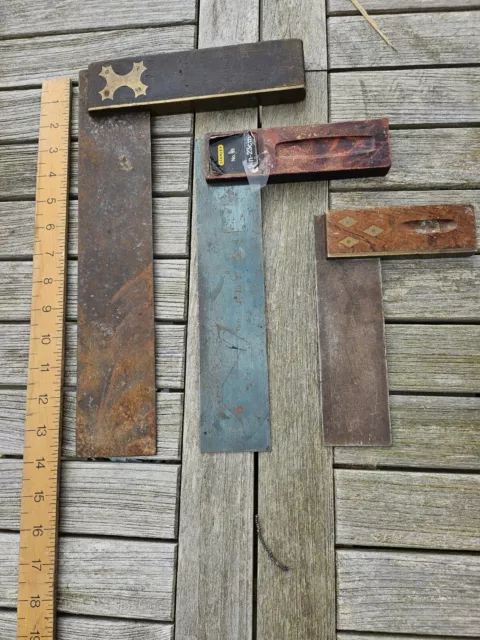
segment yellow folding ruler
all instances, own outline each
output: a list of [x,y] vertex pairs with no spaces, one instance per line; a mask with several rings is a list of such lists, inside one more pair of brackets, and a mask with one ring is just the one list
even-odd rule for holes
[[45,81],[42,88],[36,196],[31,321],[22,487],[17,623],[17,640],[53,640],[55,631],[55,588],[57,545],[58,499],[63,366],[67,237],[69,131],[70,113],[70,78]]

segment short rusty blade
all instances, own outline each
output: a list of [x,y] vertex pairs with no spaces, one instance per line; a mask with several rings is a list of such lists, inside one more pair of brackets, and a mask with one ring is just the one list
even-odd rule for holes
[[84,457],[112,457],[151,455],[156,453],[155,368],[153,294],[153,256],[150,115],[146,113],[124,114],[103,118],[93,118],[87,111],[87,79],[84,71],[80,76],[79,120],[79,181],[78,319],[77,455]]
[[335,446],[386,446],[391,444],[388,387],[380,263],[377,258],[345,261],[327,259],[326,248],[325,214],[315,218],[318,321],[321,368],[323,429],[324,444]]
[[398,206],[328,211],[326,215],[327,233],[327,248],[329,257],[344,257],[381,256],[450,253],[469,253],[477,250],[477,238],[474,209],[471,205],[455,204],[444,205]]

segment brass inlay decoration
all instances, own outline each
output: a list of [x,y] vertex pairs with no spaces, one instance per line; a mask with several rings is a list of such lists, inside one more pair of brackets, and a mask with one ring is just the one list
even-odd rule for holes
[[372,225],[363,231],[365,233],[373,237],[375,237],[383,233],[383,229],[375,225]]
[[113,69],[111,65],[102,66],[102,71],[98,74],[106,80],[106,86],[98,93],[102,96],[102,101],[106,99],[113,99],[116,90],[124,86],[128,87],[134,91],[135,98],[145,94],[148,86],[141,81],[141,75],[147,69],[142,61],[136,63],[134,61],[132,69],[129,73],[122,75],[117,74]]
[[350,236],[348,236],[341,240],[340,243],[341,244],[349,248],[354,246],[360,241]]
[[339,224],[342,224],[343,226],[348,228],[354,225],[358,222],[356,219],[349,216],[347,216],[340,220],[339,219]]

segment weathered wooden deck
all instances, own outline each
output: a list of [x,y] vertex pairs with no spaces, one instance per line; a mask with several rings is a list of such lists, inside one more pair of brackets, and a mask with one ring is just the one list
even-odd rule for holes
[[[398,51],[391,50],[345,0],[306,0],[200,0],[199,8],[193,0],[58,0],[11,0],[2,7],[0,58],[0,454],[0,640],[14,640],[20,483],[30,304],[36,150],[41,81],[48,76],[72,75],[95,59],[297,36],[304,39],[309,89],[306,103],[252,110],[153,119],[158,405],[158,455],[138,462],[75,460],[76,242],[76,95],[75,88],[69,246],[68,314],[59,586],[59,639],[66,640],[114,637],[118,640],[346,640],[479,637],[480,626],[480,257],[382,261],[394,445],[388,449],[326,449],[321,446],[312,216],[325,207],[407,203],[472,202],[480,215],[480,0],[364,0]],[[392,126],[393,168],[386,178],[266,187],[262,192],[269,347],[273,453],[200,456],[198,446],[198,343],[196,269],[195,206],[191,207],[192,137],[208,130],[367,118],[388,115]],[[291,572],[280,573],[255,540],[254,513],[259,512],[265,539]]]

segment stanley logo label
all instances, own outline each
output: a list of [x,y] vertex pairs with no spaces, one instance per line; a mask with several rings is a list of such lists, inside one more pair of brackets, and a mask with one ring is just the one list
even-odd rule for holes
[[220,144],[219,146],[218,144],[218,165],[220,166],[224,166],[225,161],[224,152],[224,145]]

